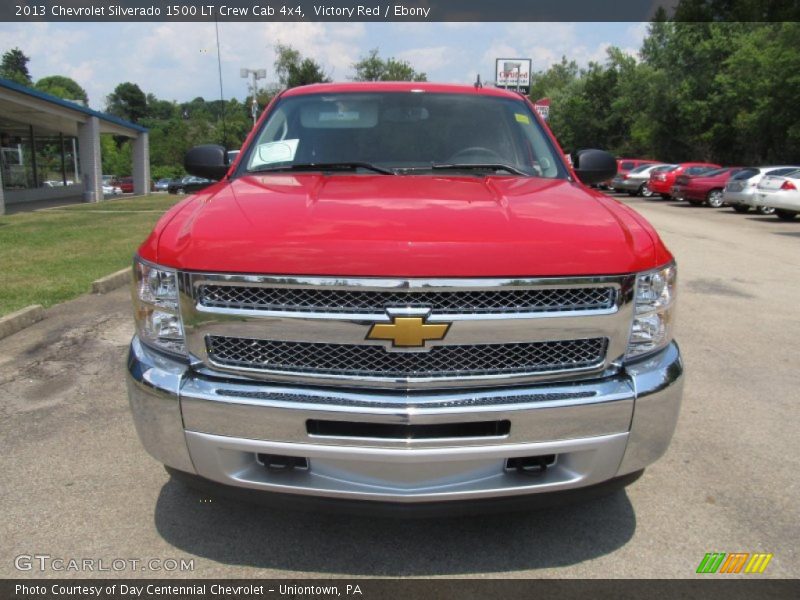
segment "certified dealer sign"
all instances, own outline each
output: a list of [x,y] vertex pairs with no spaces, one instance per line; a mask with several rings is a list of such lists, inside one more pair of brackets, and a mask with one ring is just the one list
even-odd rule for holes
[[530,85],[530,77],[532,66],[532,60],[523,58],[498,58],[496,61],[496,75],[495,79],[497,87],[501,87],[509,89],[518,89],[527,93]]

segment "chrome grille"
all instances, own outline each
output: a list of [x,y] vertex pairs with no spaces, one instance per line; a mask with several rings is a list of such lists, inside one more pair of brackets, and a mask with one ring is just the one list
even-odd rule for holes
[[339,376],[397,378],[455,377],[576,370],[594,367],[604,360],[608,343],[607,338],[597,338],[525,343],[436,346],[425,352],[388,352],[383,346],[294,342],[208,335],[206,339],[208,356],[213,363],[220,366],[268,371],[335,375]]
[[431,309],[435,314],[480,314],[534,312],[562,312],[609,309],[614,306],[616,289],[609,287],[575,287],[547,289],[518,289],[454,291],[394,290],[388,291],[309,288],[238,286],[205,284],[198,287],[198,301],[201,307],[269,311],[374,314],[393,307],[422,307]]

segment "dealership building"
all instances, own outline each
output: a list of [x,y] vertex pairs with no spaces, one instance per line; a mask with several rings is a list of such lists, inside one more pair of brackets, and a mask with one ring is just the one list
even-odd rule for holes
[[36,90],[5,79],[0,78],[0,214],[4,214],[9,207],[24,203],[48,201],[74,201],[97,202],[104,199],[101,153],[101,133],[133,139],[132,168],[134,194],[148,194],[150,189],[149,144],[147,129],[136,124]]

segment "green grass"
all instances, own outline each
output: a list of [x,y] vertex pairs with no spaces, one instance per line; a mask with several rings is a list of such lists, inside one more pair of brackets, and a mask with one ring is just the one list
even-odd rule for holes
[[0,217],[0,316],[32,304],[40,304],[46,307],[71,299],[88,292],[92,281],[130,265],[133,254],[146,237],[161,214],[183,197],[159,195],[147,197],[114,200],[96,204],[83,204]]

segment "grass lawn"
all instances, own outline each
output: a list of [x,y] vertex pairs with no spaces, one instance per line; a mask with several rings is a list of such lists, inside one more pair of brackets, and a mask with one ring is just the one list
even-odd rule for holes
[[184,197],[172,195],[157,195],[146,197],[118,199],[95,204],[81,204],[0,217],[0,317],[31,304],[40,304],[46,307],[87,293],[92,281],[130,265],[134,252],[148,234],[160,215]]

